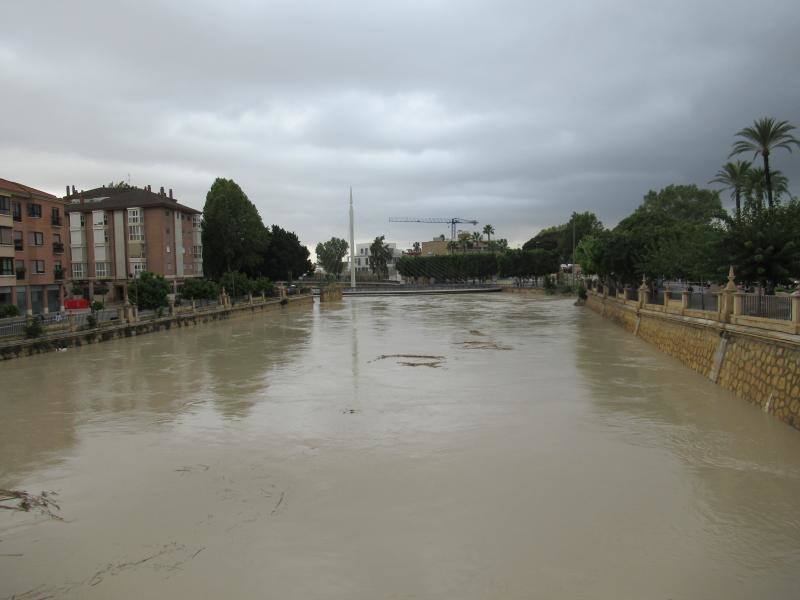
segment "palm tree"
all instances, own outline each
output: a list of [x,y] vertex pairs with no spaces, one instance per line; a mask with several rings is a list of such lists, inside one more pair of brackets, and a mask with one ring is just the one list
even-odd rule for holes
[[735,200],[736,214],[736,218],[739,219],[741,215],[741,193],[747,185],[752,163],[748,161],[737,160],[735,163],[731,162],[726,163],[717,173],[715,177],[708,183],[718,183],[724,185],[727,189],[731,189],[731,197]]
[[487,237],[487,242],[490,247],[491,245],[491,237],[495,232],[495,230],[491,224],[486,224],[483,229],[483,235],[484,233]]
[[474,231],[472,234],[472,247],[478,249],[479,245],[482,240],[482,235],[479,231]]
[[730,156],[750,152],[754,152],[754,157],[761,154],[763,161],[763,169],[769,209],[773,208],[773,189],[769,159],[771,152],[777,149],[784,149],[791,152],[793,145],[800,148],[800,142],[791,133],[796,127],[786,121],[777,121],[770,117],[766,117],[755,120],[753,126],[744,128],[735,135],[744,139],[736,141]]
[[449,254],[453,254],[458,247],[458,242],[452,240],[447,242],[447,250],[451,253]]
[[[762,168],[758,167],[750,170],[745,176],[743,191],[748,201],[759,209],[763,207],[764,203],[764,197],[766,192],[765,185],[766,178]],[[788,179],[780,170],[772,170],[770,175],[774,196],[777,198],[784,194],[788,194]]]

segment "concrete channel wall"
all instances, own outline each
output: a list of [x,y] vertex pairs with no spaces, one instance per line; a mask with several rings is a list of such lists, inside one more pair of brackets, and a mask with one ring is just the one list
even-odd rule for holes
[[313,295],[307,294],[280,299],[255,300],[251,303],[215,307],[209,310],[188,310],[172,315],[134,322],[126,322],[103,325],[95,328],[76,331],[63,331],[31,339],[17,339],[0,344],[0,360],[5,360],[68,348],[79,347],[83,345],[136,336],[164,330],[178,329],[239,316],[278,310],[291,306],[313,303]]
[[773,415],[800,430],[800,335],[754,326],[722,322],[715,319],[650,309],[633,301],[604,296],[590,291],[586,302],[586,306],[663,351],[738,396],[761,407],[763,411]]

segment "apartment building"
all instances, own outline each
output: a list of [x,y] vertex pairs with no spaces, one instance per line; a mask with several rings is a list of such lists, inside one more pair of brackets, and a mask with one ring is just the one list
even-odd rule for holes
[[[371,243],[361,243],[356,245],[354,253],[355,266],[356,274],[361,273],[366,274],[371,273],[370,263]],[[391,242],[385,244],[391,250],[392,255],[387,262],[388,276],[389,280],[401,280],[397,270],[397,259],[402,256],[402,251],[398,249],[396,243]],[[343,259],[343,274],[349,274],[350,265],[349,262],[350,259],[349,254]]]
[[0,304],[15,304],[23,314],[38,314],[63,310],[65,272],[69,262],[66,244],[64,202],[58,197],[22,184],[0,178]]
[[202,277],[201,211],[178,203],[171,190],[167,194],[163,187],[155,194],[149,186],[142,188],[120,185],[77,192],[72,186],[64,197],[69,223],[69,242],[71,258],[70,275],[74,286],[82,287],[87,297],[92,298],[101,293],[107,300],[121,300],[127,295],[127,283],[145,271],[160,274],[173,283],[175,289],[185,278]]

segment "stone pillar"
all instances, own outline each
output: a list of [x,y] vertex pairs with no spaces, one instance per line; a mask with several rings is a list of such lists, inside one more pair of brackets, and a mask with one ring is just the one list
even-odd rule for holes
[[94,282],[93,280],[89,280],[89,296],[88,300],[90,304],[94,302]]
[[265,303],[266,301],[266,296],[264,291],[262,291],[261,295],[262,303]]
[[668,308],[669,300],[669,290],[668,286],[664,286],[664,293],[663,304],[666,310],[667,306]]
[[59,284],[59,312],[65,312],[65,288],[64,284]]
[[118,313],[118,319],[120,323],[127,321],[127,315],[126,313],[127,309],[125,305],[118,307],[117,311]]
[[193,298],[191,302],[192,310],[193,313],[196,313],[196,300]]
[[248,301],[249,305],[253,306],[253,297],[252,293],[249,293],[248,296]]
[[646,278],[643,274],[642,283],[638,290],[638,304],[639,308],[645,308],[649,301],[649,297],[650,293],[649,289],[646,283]]
[[68,314],[69,331],[73,332],[77,330],[75,319],[75,315],[73,314]]
[[168,298],[169,313],[170,317],[175,315],[175,299],[174,295],[170,295]]
[[793,292],[791,299],[791,310],[792,322],[796,324],[800,324],[800,290]]
[[26,316],[33,316],[32,303],[32,296],[31,285],[27,285],[25,288],[26,300]]
[[735,274],[732,266],[729,267],[728,282],[723,290],[719,295],[718,304],[719,320],[722,322],[730,322],[730,318],[734,311],[734,296],[737,292],[735,281]]
[[608,286],[604,283],[601,284],[602,295],[605,299],[608,295]]
[[690,298],[690,294],[692,293],[687,290],[683,290],[681,294],[681,307],[684,311],[685,310],[689,308]]

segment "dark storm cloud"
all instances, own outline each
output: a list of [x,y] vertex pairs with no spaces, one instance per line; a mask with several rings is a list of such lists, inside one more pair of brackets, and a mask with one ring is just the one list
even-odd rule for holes
[[[293,228],[308,245],[346,232],[346,187],[354,185],[360,240],[384,234],[404,245],[445,231],[436,227],[388,224],[388,216],[466,216],[493,223],[498,235],[520,243],[542,227],[566,220],[571,210],[593,210],[610,225],[637,205],[645,191],[672,183],[706,183],[725,160],[735,131],[764,114],[800,123],[798,13],[794,2],[592,2],[552,3],[424,0],[416,2],[8,2],[3,6],[4,35],[0,40],[0,175],[59,193],[67,183],[86,188],[131,176],[132,183],[172,187],[183,201],[200,208],[214,176],[234,177],[259,207],[265,221]],[[800,192],[800,155],[777,156],[775,165],[789,175],[794,193]]]

